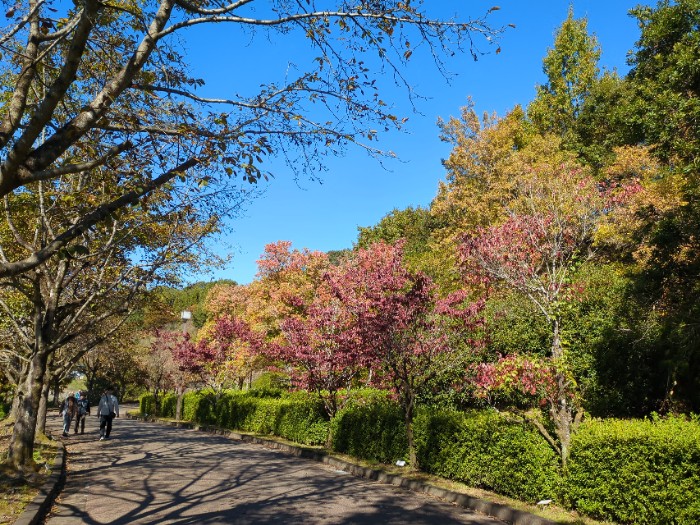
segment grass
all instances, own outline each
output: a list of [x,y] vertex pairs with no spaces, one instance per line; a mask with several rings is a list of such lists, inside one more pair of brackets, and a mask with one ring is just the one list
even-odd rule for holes
[[[0,464],[0,515],[0,524],[6,524],[13,523],[21,514],[25,508],[35,497],[50,474],[50,465],[52,465],[57,451],[56,444],[42,436],[35,444],[34,458],[35,469],[19,474],[7,468],[4,464]],[[0,424],[0,460],[4,461],[7,457],[13,425],[5,419]]]

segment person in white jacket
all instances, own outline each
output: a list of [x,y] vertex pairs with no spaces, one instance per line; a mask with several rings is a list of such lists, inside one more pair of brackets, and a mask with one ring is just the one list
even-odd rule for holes
[[116,397],[111,390],[105,390],[102,395],[98,404],[97,415],[100,419],[100,440],[108,439],[110,435],[112,427],[112,421],[115,417],[119,417],[119,405]]

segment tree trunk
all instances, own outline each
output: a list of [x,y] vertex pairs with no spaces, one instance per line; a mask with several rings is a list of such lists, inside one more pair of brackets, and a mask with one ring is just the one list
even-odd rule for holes
[[36,433],[38,409],[44,382],[43,381],[46,368],[47,358],[46,352],[36,351],[31,360],[28,374],[24,382],[17,388],[18,406],[13,433],[10,439],[7,463],[15,470],[21,470],[24,466],[29,466],[33,463],[34,443]]
[[53,379],[52,390],[52,403],[55,408],[59,405],[60,391],[60,381],[57,377]]
[[42,388],[38,411],[37,418],[37,431],[41,434],[46,434],[46,422],[48,403],[48,399],[50,387],[50,382],[48,378],[49,373],[45,373],[45,377]]
[[559,441],[562,469],[566,467],[569,452],[573,420],[573,407],[569,402],[567,395],[566,384],[566,377],[561,373],[557,373],[556,378],[558,388],[556,405],[552,405],[550,409],[550,414],[554,423],[556,435]]
[[[569,402],[567,394],[567,378],[563,372],[558,371],[555,377],[557,384],[557,394],[556,403],[550,407],[550,414],[554,423],[555,428],[555,432],[559,441],[560,452],[562,468],[565,468],[568,457],[572,430],[573,416],[573,408]],[[561,365],[560,361],[563,357],[563,348],[561,343],[560,322],[560,318],[556,315],[552,320],[552,358],[558,369]]]
[[552,320],[552,346],[551,350],[552,352],[552,356],[555,360],[561,358],[563,355],[563,350],[561,342],[560,325],[560,320],[558,316],[555,316]]
[[184,391],[185,390],[182,386],[178,386],[177,395],[178,395],[176,403],[176,409],[175,418],[178,422],[182,420],[182,407],[183,403]]
[[409,458],[408,458],[411,469],[418,470],[419,468],[414,438],[413,423],[415,404],[415,395],[411,392],[409,388],[406,388],[402,396],[402,403],[404,411],[404,419],[407,441]]

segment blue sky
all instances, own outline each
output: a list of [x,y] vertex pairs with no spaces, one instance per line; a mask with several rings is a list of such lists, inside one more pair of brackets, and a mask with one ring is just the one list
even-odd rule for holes
[[[221,253],[233,255],[230,264],[207,275],[192,275],[189,280],[233,279],[244,285],[255,278],[257,260],[268,242],[290,240],[294,247],[325,251],[350,248],[357,237],[357,226],[372,226],[393,209],[429,205],[445,175],[440,161],[449,155],[450,146],[440,141],[436,119],[458,115],[470,95],[479,111],[504,113],[518,103],[525,105],[534,97],[536,84],[544,82],[542,60],[553,41],[554,32],[566,17],[571,4],[576,18],[587,17],[589,31],[597,36],[602,49],[601,68],[627,73],[626,57],[639,36],[636,20],[626,13],[639,2],[611,0],[564,1],[556,0],[508,0],[491,2],[458,0],[426,0],[427,5],[439,1],[440,10],[463,18],[474,17],[496,4],[501,8],[490,16],[493,26],[516,24],[500,39],[501,53],[482,56],[476,63],[467,55],[457,55],[447,65],[453,76],[447,81],[425,56],[415,56],[405,74],[415,90],[428,99],[418,101],[414,112],[404,92],[390,88],[388,97],[396,103],[397,112],[410,118],[403,133],[391,133],[380,137],[379,147],[395,152],[399,158],[381,165],[362,151],[350,150],[346,156],[328,160],[329,171],[322,175],[322,183],[302,180],[295,182],[286,166],[271,165],[276,177],[263,185],[264,195],[249,204],[243,216],[230,220],[231,232],[217,244]],[[305,50],[294,47],[304,44],[295,40],[264,45],[248,40],[246,45],[225,26],[187,34],[187,44],[194,73],[207,80],[207,89],[220,95],[228,89],[239,92],[244,84],[257,85],[265,81],[279,79],[285,64]]]

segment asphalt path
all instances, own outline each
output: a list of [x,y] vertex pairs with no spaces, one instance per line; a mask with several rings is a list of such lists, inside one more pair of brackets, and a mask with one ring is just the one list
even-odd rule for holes
[[[246,524],[272,523],[307,524],[451,524],[494,525],[502,522],[452,504],[390,485],[361,479],[322,463],[300,458],[264,447],[202,432],[124,418],[115,419],[111,439],[99,442],[98,417],[88,416],[85,435],[73,434],[63,439],[68,451],[67,477],[65,485],[45,522],[50,525],[105,524]],[[61,419],[55,415],[46,423],[56,436],[60,434]]]

